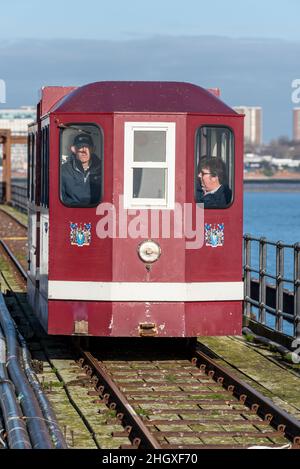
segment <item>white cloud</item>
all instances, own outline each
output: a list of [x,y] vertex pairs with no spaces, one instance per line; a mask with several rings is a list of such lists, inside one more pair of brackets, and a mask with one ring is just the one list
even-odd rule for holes
[[220,87],[223,99],[230,105],[246,104],[251,105],[261,105],[264,109],[264,128],[266,141],[275,136],[291,133],[291,81],[299,77],[298,58],[300,54],[300,42],[290,42],[282,40],[260,39],[236,39],[213,36],[175,37],[158,36],[146,39],[135,39],[126,41],[78,40],[35,40],[3,41],[0,47],[0,75],[7,83],[7,106],[13,106],[36,102],[38,89],[45,85],[79,85],[94,81],[109,80],[157,80],[188,81],[206,87]]

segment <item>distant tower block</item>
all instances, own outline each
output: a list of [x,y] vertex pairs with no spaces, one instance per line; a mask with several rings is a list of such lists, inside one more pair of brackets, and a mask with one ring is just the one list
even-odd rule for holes
[[293,140],[296,141],[300,141],[300,107],[298,108],[294,108],[293,111]]
[[262,108],[254,106],[238,106],[232,108],[240,114],[245,114],[244,127],[244,139],[245,143],[248,143],[256,145],[262,145]]
[[5,81],[1,79],[0,80],[0,103],[5,104],[6,102],[6,88]]

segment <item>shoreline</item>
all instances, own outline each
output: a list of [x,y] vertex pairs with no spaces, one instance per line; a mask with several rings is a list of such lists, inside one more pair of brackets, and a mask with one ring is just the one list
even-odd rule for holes
[[268,179],[260,178],[255,179],[244,179],[243,183],[245,191],[252,192],[258,192],[262,191],[273,192],[300,192],[300,179],[290,178],[272,178]]
[[[243,179],[243,185],[244,191],[251,192],[300,192],[300,179],[290,178],[255,178],[251,179]],[[12,178],[12,183],[21,185],[22,186],[26,186],[27,180],[24,178]],[[2,185],[2,181],[0,179],[0,186]]]

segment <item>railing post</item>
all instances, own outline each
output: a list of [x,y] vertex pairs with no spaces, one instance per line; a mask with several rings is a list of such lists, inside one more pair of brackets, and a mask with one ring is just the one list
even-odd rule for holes
[[294,336],[296,339],[300,339],[300,243],[295,243],[294,246]]
[[251,316],[251,304],[248,300],[251,296],[251,239],[250,235],[246,234],[244,236],[244,263],[245,261],[244,268],[244,314],[245,316],[250,318]]
[[11,199],[12,205],[25,213],[27,212],[27,187],[25,186],[19,185],[21,184],[12,183],[11,187],[12,189],[12,197]]
[[2,198],[5,203],[9,203],[11,200],[11,129],[2,129],[0,132],[0,142],[3,146],[3,173],[2,177],[3,181],[3,191]]
[[266,311],[265,307],[266,303],[266,279],[265,275],[266,273],[267,251],[267,240],[265,237],[261,237],[259,243],[259,322],[265,325],[266,321]]
[[282,332],[283,328],[283,319],[282,315],[283,309],[283,283],[282,279],[284,278],[284,250],[282,241],[278,241],[276,244],[276,313],[275,330]]

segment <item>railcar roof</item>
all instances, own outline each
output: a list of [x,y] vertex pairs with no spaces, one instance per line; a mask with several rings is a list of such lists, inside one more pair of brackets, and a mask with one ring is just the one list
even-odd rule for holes
[[101,113],[128,112],[191,113],[230,115],[237,115],[237,113],[209,91],[199,86],[193,84],[182,82],[153,82],[131,81],[106,81],[92,83],[75,89],[61,99],[51,110],[63,113]]

